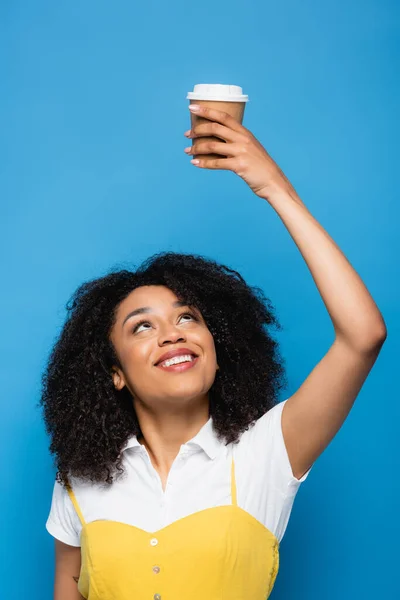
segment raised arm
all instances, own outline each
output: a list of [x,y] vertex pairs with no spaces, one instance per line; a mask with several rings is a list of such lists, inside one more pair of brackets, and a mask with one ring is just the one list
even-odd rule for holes
[[[199,168],[232,170],[243,179],[257,196],[267,201],[283,222],[306,262],[331,319],[335,332],[335,340],[327,352],[300,387],[287,401],[282,413],[282,431],[293,472],[296,478],[301,478],[337,433],[347,416],[378,355],[386,336],[386,328],[382,315],[361,279],[334,241],[312,215],[301,200],[285,175],[253,134],[228,114],[211,108],[192,105],[188,108],[209,121],[201,123],[184,135],[195,140],[191,149],[185,149],[190,155],[221,154],[221,158],[198,158],[195,163]],[[202,141],[202,137],[211,136],[219,137],[221,141]]]

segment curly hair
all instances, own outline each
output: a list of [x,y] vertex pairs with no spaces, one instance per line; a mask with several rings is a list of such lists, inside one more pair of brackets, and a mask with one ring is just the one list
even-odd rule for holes
[[131,396],[126,387],[119,391],[114,388],[111,366],[121,367],[110,339],[119,304],[135,289],[144,285],[163,285],[173,291],[180,301],[200,311],[213,337],[219,369],[209,392],[209,410],[218,438],[226,443],[236,443],[242,433],[278,402],[278,393],[286,384],[284,364],[276,341],[266,329],[271,326],[282,330],[270,301],[258,287],[250,287],[238,272],[199,255],[161,252],[147,259],[134,271],[113,269],[104,276],[81,284],[67,303],[67,318],[52,349],[42,376],[42,387],[39,406],[43,408],[43,417],[47,433],[50,437],[50,453],[54,455],[58,482],[68,486],[69,475],[89,481],[110,484],[122,474],[122,447],[132,435],[142,435]]

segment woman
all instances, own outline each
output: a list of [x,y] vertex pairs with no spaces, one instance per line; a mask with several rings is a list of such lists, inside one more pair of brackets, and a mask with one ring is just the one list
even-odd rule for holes
[[[216,153],[226,158],[195,161],[199,168],[232,170],[278,213],[306,261],[331,318],[335,333],[334,343],[298,390],[281,404],[276,401],[284,383],[283,361],[268,326],[280,327],[270,303],[258,288],[250,288],[237,272],[199,256],[163,252],[148,260],[136,272],[120,271],[82,285],[74,295],[68,319],[53,350],[43,380],[42,401],[46,426],[58,469],[47,529],[56,539],[55,600],[73,600],[83,597],[92,600],[183,600],[215,600],[225,598],[264,600],[271,592],[279,567],[279,548],[299,485],[307,478],[312,465],[340,429],[378,355],[386,336],[384,320],[362,281],[331,238],[305,207],[287,178],[253,135],[226,113],[199,106],[196,113],[208,120],[184,135],[196,139],[188,154]],[[221,142],[201,142],[202,135],[221,137]]]

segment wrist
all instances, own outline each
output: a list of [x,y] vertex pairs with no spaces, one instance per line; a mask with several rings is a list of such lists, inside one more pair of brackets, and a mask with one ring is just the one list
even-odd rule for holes
[[293,201],[304,206],[304,204],[289,181],[283,181],[285,182],[274,183],[263,189],[256,195],[258,195],[269,202],[271,204],[282,202]]

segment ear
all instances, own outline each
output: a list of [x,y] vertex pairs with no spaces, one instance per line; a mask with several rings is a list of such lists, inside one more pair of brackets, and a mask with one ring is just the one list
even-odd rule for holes
[[113,370],[112,375],[115,388],[119,391],[123,388],[126,384],[123,373],[119,368],[115,367]]

